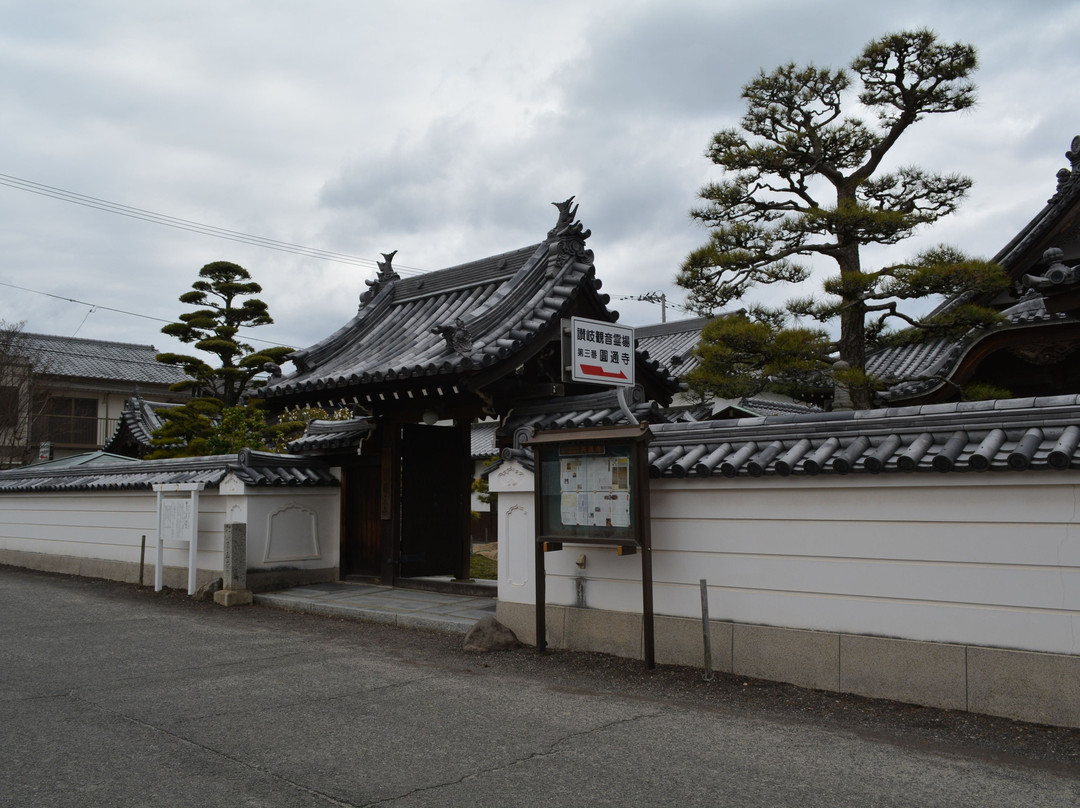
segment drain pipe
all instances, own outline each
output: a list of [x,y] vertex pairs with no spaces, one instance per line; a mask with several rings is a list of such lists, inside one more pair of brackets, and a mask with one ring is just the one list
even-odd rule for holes
[[628,390],[633,389],[627,385],[622,385],[617,388],[617,397],[620,409],[628,421],[630,425],[637,425],[639,422],[630,409],[626,398]]

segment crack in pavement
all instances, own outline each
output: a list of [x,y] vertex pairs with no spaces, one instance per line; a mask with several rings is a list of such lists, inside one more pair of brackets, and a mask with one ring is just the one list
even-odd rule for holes
[[537,751],[501,764],[469,773],[457,779],[416,788],[409,791],[373,802],[366,803],[356,808],[374,808],[374,806],[386,805],[421,793],[462,784],[480,777],[515,767],[521,764],[548,757],[559,753],[557,747],[569,741],[609,730],[614,727],[634,723],[640,720],[660,716],[660,710],[611,721],[586,730],[571,732],[551,742],[545,751]]
[[228,761],[247,770],[256,772],[278,782],[340,808],[362,808],[356,804],[338,799],[327,793],[298,782],[257,764],[246,761],[235,756],[177,734],[164,728],[116,711],[72,693],[70,698],[82,701],[92,707],[121,720],[167,737],[181,744]]

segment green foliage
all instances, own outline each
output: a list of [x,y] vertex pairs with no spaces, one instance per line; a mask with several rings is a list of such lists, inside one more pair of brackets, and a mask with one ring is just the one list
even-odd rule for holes
[[[476,494],[479,501],[493,507],[497,499],[497,494],[490,492],[488,480],[486,476],[478,476],[471,482],[471,489],[472,493]],[[488,466],[498,460],[498,456],[494,456],[485,461],[484,465]]]
[[[969,178],[954,174],[936,174],[911,165],[881,174],[882,160],[906,130],[927,115],[957,112],[973,105],[975,89],[969,77],[977,65],[975,50],[970,45],[941,43],[930,30],[917,30],[888,35],[869,43],[846,70],[788,64],[760,74],[742,89],[746,106],[740,127],[719,131],[706,154],[725,176],[700,190],[701,205],[690,213],[711,229],[708,242],[688,256],[676,281],[689,291],[690,306],[709,316],[760,285],[800,284],[809,278],[811,257],[824,257],[837,263],[839,275],[826,281],[822,295],[809,295],[788,304],[788,314],[827,323],[839,319],[839,337],[830,348],[855,371],[863,372],[867,344],[887,331],[886,322],[900,322],[905,329],[944,334],[989,321],[991,314],[961,307],[934,319],[919,319],[899,312],[898,301],[1001,289],[1009,282],[1002,269],[943,247],[925,252],[910,262],[867,272],[861,265],[860,248],[868,244],[894,245],[956,210],[972,184]],[[869,406],[872,380],[865,379],[853,394],[856,406]],[[768,362],[752,362],[736,339],[732,356],[747,367]],[[776,331],[761,347],[766,348],[779,338]],[[861,110],[870,116],[867,120],[851,113]]]
[[270,441],[275,452],[285,452],[289,443],[303,436],[309,423],[314,420],[344,421],[352,419],[354,415],[352,411],[347,408],[340,408],[332,412],[319,407],[297,406],[282,411],[278,416],[277,423],[270,427],[271,436]]
[[701,342],[695,350],[701,361],[697,368],[684,378],[693,394],[703,399],[713,396],[724,398],[741,398],[768,391],[793,396],[822,385],[822,372],[828,368],[829,339],[823,330],[781,327],[782,316],[776,312],[758,309],[751,312],[739,312],[717,318],[703,329]]
[[992,384],[976,383],[962,387],[961,396],[961,400],[968,401],[1002,400],[1012,398],[1014,394],[1009,390]]
[[163,408],[155,410],[164,424],[154,432],[150,442],[155,449],[147,455],[147,459],[154,459],[175,457],[201,456],[210,454],[209,441],[214,432],[215,425],[221,413],[221,403],[218,399],[196,398],[179,407]]
[[229,262],[219,261],[205,265],[199,272],[200,279],[192,284],[193,290],[180,295],[180,302],[201,308],[180,315],[179,321],[163,326],[162,332],[218,358],[218,366],[212,365],[200,357],[173,353],[162,353],[157,356],[158,361],[181,367],[190,378],[174,386],[174,390],[191,390],[202,396],[219,399],[223,408],[238,406],[246,394],[266,383],[260,377],[267,363],[279,363],[293,350],[285,347],[256,349],[238,339],[238,330],[272,323],[266,303],[258,299],[238,300],[262,291],[260,284],[250,280],[248,270]]
[[161,331],[218,358],[217,366],[198,356],[172,353],[158,354],[157,361],[181,367],[189,378],[172,386],[175,391],[191,390],[196,396],[181,407],[159,410],[163,424],[150,441],[156,450],[148,457],[174,457],[232,453],[246,447],[264,449],[274,441],[260,409],[243,405],[246,395],[265,384],[263,377],[267,363],[279,364],[293,349],[285,347],[256,349],[238,338],[238,330],[272,323],[266,303],[257,299],[239,300],[262,291],[245,268],[229,262],[220,261],[204,265],[190,291],[180,295],[180,302],[201,308],[180,315],[178,321],[164,326]]
[[242,449],[268,450],[271,433],[264,411],[260,407],[250,405],[226,408],[221,412],[221,416],[207,442],[207,454],[216,455],[237,453]]
[[472,554],[470,558],[470,577],[474,579],[487,580],[498,580],[498,562],[478,554]]

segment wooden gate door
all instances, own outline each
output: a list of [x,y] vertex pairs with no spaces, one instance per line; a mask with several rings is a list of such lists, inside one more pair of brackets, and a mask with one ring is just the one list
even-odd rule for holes
[[381,546],[380,489],[381,469],[377,461],[345,467],[343,471],[344,482],[343,491],[343,525],[341,547],[341,575],[367,575],[378,576],[381,571]]
[[453,427],[407,424],[402,427],[401,551],[400,558],[400,577],[444,575],[459,575],[462,570],[466,537],[469,480],[465,472],[468,455],[467,427]]

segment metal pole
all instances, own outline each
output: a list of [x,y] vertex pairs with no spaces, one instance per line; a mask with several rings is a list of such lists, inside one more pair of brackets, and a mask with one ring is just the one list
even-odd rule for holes
[[707,681],[712,681],[713,675],[711,661],[711,637],[709,621],[708,594],[706,579],[700,579],[702,622],[705,672],[703,678]]
[[138,583],[140,587],[143,586],[144,580],[144,565],[145,555],[146,535],[142,533],[141,540],[141,546],[139,568],[139,574]]
[[536,612],[535,617],[536,639],[536,647],[538,652],[543,652],[546,648],[546,598],[544,546],[542,542],[535,540],[535,602]]

